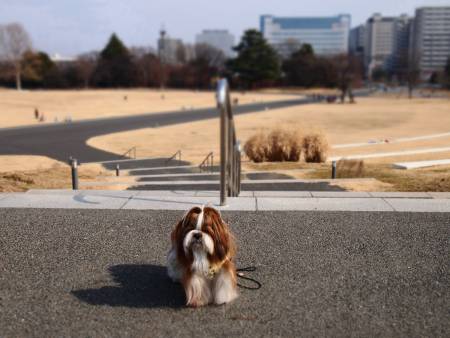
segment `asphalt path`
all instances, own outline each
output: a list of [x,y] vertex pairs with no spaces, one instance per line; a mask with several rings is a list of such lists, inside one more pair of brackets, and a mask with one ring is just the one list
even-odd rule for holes
[[242,289],[236,302],[223,306],[210,306],[198,309],[185,308],[182,288],[168,280],[165,269],[165,256],[169,246],[169,231],[184,212],[163,211],[1,209],[0,217],[0,337],[58,337],[65,336],[126,337],[130,336],[179,337],[281,336],[286,337],[329,336],[382,337],[448,337],[450,333],[449,309],[450,301],[449,263],[450,259],[450,213],[293,212],[223,212],[237,237],[239,248],[236,264],[241,267],[253,265],[258,269],[249,275],[262,283],[262,289],[255,291]]
[[[218,112],[216,108],[207,108],[191,110],[148,114],[78,121],[67,123],[47,124],[35,126],[0,129],[0,155],[40,155],[66,162],[71,155],[81,162],[91,162],[115,160],[122,158],[115,154],[90,147],[85,143],[89,138],[112,133],[150,127],[158,127],[213,118],[218,118]],[[272,102],[256,103],[232,107],[235,115],[264,111],[268,109],[277,109],[315,102],[310,98],[299,98]]]

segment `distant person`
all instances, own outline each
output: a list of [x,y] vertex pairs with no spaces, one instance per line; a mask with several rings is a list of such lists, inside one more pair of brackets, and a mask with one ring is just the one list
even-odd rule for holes
[[128,99],[127,95],[126,95],[123,97],[124,101],[127,101]]
[[39,118],[39,111],[36,107],[34,110],[34,115],[36,120],[40,119]]
[[341,103],[344,103],[347,95],[349,98],[349,102],[351,103],[355,103],[354,97],[352,89],[352,83],[351,85],[352,80],[351,79],[349,80],[344,80],[341,84],[340,88],[341,92],[341,95],[340,99]]

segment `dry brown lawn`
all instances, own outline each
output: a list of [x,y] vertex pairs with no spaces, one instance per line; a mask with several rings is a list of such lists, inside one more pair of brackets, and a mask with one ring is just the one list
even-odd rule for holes
[[[450,132],[450,102],[446,99],[409,99],[390,97],[358,98],[357,104],[315,104],[243,115],[235,117],[238,138],[244,142],[256,132],[276,127],[291,128],[302,133],[318,130],[325,132],[331,144],[358,143],[373,140],[391,140],[403,137],[412,137]],[[213,106],[214,100],[213,93],[176,92],[166,93],[166,100],[161,100],[159,91],[119,91],[56,92],[24,92],[0,91],[0,126],[31,123],[33,103],[39,101],[48,106],[48,112],[59,112],[61,107],[69,107],[79,113],[71,118],[91,118],[95,117],[178,109],[182,106]],[[91,146],[119,154],[136,145],[138,157],[166,157],[181,148],[183,154],[182,159],[198,163],[212,150],[215,154],[215,160],[219,161],[219,122],[217,117],[209,120],[164,127],[143,129],[95,137],[86,142]],[[338,183],[345,189],[360,191],[450,191],[449,166],[407,171],[390,169],[390,163],[395,162],[450,158],[450,152],[379,158],[366,160],[363,178],[372,177],[376,179]],[[0,191],[24,190],[30,188],[70,188],[70,174],[68,166],[46,158],[35,157],[32,162],[28,156],[0,156]],[[384,144],[342,149],[332,149],[329,155],[363,154],[450,146],[450,136],[436,139]],[[244,169],[277,170],[298,178],[330,178],[330,164],[280,163],[255,165],[244,161]],[[98,176],[111,175],[99,167],[82,167],[79,171],[83,181],[95,181]],[[285,94],[244,94],[240,102],[286,98]],[[312,171],[301,171],[297,169],[315,169]],[[123,100],[124,95],[128,95],[128,102]],[[15,115],[13,123],[8,119]],[[110,177],[111,182],[118,179]]]
[[[357,104],[314,104],[243,115],[235,117],[238,138],[244,142],[258,131],[281,127],[292,128],[306,133],[315,130],[323,130],[327,136],[330,144],[342,144],[428,135],[437,133],[450,132],[450,101],[445,99],[427,99],[359,98]],[[120,154],[133,146],[137,146],[139,157],[148,156],[167,156],[181,148],[184,159],[195,163],[200,162],[209,151],[219,154],[219,120],[215,118],[208,120],[157,128],[148,128],[96,137],[88,140],[88,145]],[[329,156],[352,154],[360,154],[422,148],[450,146],[450,137],[421,141],[416,141],[393,144],[371,145],[364,147],[331,150]],[[407,160],[436,159],[442,158],[443,154],[425,154],[421,155],[407,155]],[[376,158],[375,162],[384,161],[392,162],[398,159],[390,157],[382,160]]]
[[[10,192],[25,191],[29,189],[71,189],[71,168],[65,163],[61,162],[42,156],[7,155],[9,156],[0,156],[0,192]],[[85,182],[95,182],[99,181],[108,182],[117,182],[122,180],[133,181],[133,178],[115,177],[113,172],[107,170],[98,164],[84,164],[79,167],[79,177],[80,183]],[[101,187],[89,186],[88,189],[120,189],[120,187],[114,186]]]
[[[402,170],[394,169],[388,164],[380,163],[365,163],[363,172],[356,175],[352,171],[341,172],[337,171],[337,177],[342,179],[351,178],[356,180],[344,181],[336,180],[335,185],[350,191],[417,191],[421,192],[434,191],[450,191],[450,166],[439,166],[427,168],[411,170]],[[286,163],[245,163],[245,168],[253,170],[267,170],[284,173],[299,179],[331,179],[331,165],[328,163],[323,164],[303,163]]]
[[[211,107],[215,106],[214,93],[206,91],[168,90],[164,91],[147,89],[117,90],[45,90],[21,91],[0,89],[0,128],[43,123],[37,121],[34,117],[34,109],[37,108],[45,117],[45,123],[61,122],[69,117],[73,120],[77,120],[160,112],[197,108]],[[286,99],[294,96],[266,93],[251,92],[243,93],[236,92],[231,97],[239,99],[239,104]]]

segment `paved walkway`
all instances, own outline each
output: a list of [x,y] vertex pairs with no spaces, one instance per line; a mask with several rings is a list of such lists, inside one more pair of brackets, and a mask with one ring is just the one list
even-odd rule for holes
[[385,145],[396,143],[408,142],[415,141],[428,140],[437,138],[450,137],[450,132],[446,133],[441,133],[437,134],[425,135],[412,137],[408,137],[393,139],[389,139],[387,143],[386,140],[373,140],[365,142],[356,143],[342,144],[333,145],[331,148],[336,149],[349,148],[360,147],[364,147],[374,145],[387,144]]
[[448,214],[427,213],[283,212],[223,212],[224,218],[230,223],[238,243],[237,267],[256,266],[256,271],[248,274],[262,283],[262,289],[255,291],[240,289],[240,297],[231,304],[197,309],[185,308],[182,288],[168,279],[165,266],[171,228],[183,216],[183,211],[0,209],[1,230],[0,245],[0,336],[5,337],[349,337],[448,337],[450,333],[449,308],[450,301],[449,246],[450,231]]
[[373,158],[392,157],[410,155],[434,153],[446,152],[450,151],[450,147],[441,147],[437,148],[421,148],[408,150],[389,152],[376,153],[368,154],[362,154],[343,156],[337,156],[331,157],[327,159],[328,162],[341,160],[342,159],[364,159]]
[[25,193],[0,193],[0,208],[51,208],[74,209],[129,209],[164,210],[185,210],[195,205],[211,204],[224,210],[247,211],[306,211],[310,210],[333,211],[384,211],[407,212],[450,212],[450,193],[423,193],[371,192],[373,193],[359,192],[274,191],[243,191],[239,198],[228,198],[228,205],[224,207],[219,207],[219,193],[215,191],[113,191],[85,190],[74,191],[69,190],[32,190]]
[[[85,142],[90,138],[101,135],[123,131],[171,125],[219,117],[216,107],[180,111],[145,114],[129,116],[76,121],[69,123],[48,124],[26,127],[8,128],[0,129],[0,155],[42,155],[62,161],[66,161],[72,156],[82,162],[110,161],[120,159],[122,156],[88,146]],[[279,109],[292,106],[313,103],[315,100],[299,97],[299,99],[293,99],[261,103],[254,103],[233,107],[233,114],[237,115],[258,112],[263,112],[267,109]]]

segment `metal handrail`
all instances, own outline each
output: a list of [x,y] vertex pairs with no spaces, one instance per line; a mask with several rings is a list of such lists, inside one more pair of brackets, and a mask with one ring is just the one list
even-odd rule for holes
[[208,168],[210,172],[213,172],[214,159],[214,155],[213,152],[210,152],[200,164],[199,167],[200,171],[203,171],[204,168]]
[[235,197],[239,195],[241,188],[241,147],[239,142],[237,141],[230,97],[229,85],[226,79],[220,79],[218,83],[216,95],[218,109],[220,113],[220,124],[221,156],[220,166],[221,170],[220,185],[220,205],[226,205],[226,197]]
[[[136,146],[133,147],[128,150],[121,156],[126,157],[127,157],[131,158],[136,159]],[[127,155],[131,154],[135,155],[131,157]]]
[[178,160],[181,161],[181,154],[182,156],[181,150],[177,150],[177,152],[175,153],[169,158],[165,161],[165,164],[167,164],[171,161],[174,160],[178,155]]

